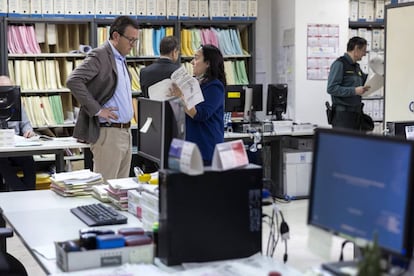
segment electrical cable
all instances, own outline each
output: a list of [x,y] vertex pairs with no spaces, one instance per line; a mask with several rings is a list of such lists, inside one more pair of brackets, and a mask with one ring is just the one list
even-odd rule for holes
[[288,259],[287,245],[287,241],[289,238],[289,227],[287,223],[284,218],[283,214],[280,209],[279,212],[282,221],[280,225],[280,231],[281,237],[285,244],[285,252],[283,256],[283,260],[285,264],[286,263]]

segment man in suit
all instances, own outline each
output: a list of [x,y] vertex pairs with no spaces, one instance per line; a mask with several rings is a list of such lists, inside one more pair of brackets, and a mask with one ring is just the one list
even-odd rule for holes
[[[9,190],[17,191],[26,190],[35,190],[36,174],[33,156],[27,156],[5,157],[0,158],[0,180],[3,176],[6,186],[7,184]],[[8,129],[14,129],[16,135],[20,135],[29,138],[35,135],[34,131],[23,106],[21,106],[21,112],[22,114],[21,121],[15,122],[8,122]],[[13,84],[11,80],[8,76],[0,76],[0,86],[12,86]],[[23,170],[23,177],[19,178],[17,175],[17,167]]]
[[73,137],[91,143],[91,150],[93,154],[94,171],[102,174],[104,180],[129,177],[132,155],[132,137],[130,127],[130,122],[133,116],[133,109],[131,93],[131,78],[126,65],[126,56],[137,43],[139,35],[139,25],[137,21],[127,16],[118,16],[110,26],[109,39],[101,46],[92,50],[81,64],[71,73],[66,82],[67,86],[81,105],[79,115],[74,130]]
[[160,45],[160,58],[152,64],[142,69],[140,73],[140,83],[142,92],[144,97],[148,97],[148,88],[152,85],[156,83],[165,79],[170,78],[171,74],[181,66],[177,62],[179,55],[179,43],[177,38],[173,36],[166,36],[161,40]]

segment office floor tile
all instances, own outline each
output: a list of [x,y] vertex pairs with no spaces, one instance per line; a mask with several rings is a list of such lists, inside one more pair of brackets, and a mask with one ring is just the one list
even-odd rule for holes
[[[316,254],[309,243],[313,241],[317,243],[319,238],[314,236],[313,231],[311,234],[306,222],[307,216],[308,200],[297,200],[286,203],[277,203],[278,208],[282,211],[284,217],[290,228],[290,237],[288,241],[288,264],[300,271],[305,272],[309,271],[311,268],[316,267],[322,262],[338,260],[342,239],[328,236],[332,241],[331,245],[327,252],[320,248],[320,244],[317,244],[318,250],[325,254]],[[46,275],[23,244],[18,236],[14,234],[14,237],[7,240],[8,251],[22,262],[25,266],[30,276],[42,276]],[[274,258],[282,263],[284,251],[284,244],[279,241],[275,251]],[[265,222],[263,225],[263,252],[266,252],[267,241],[269,233],[269,227]],[[351,258],[353,248],[346,248],[345,253],[345,259]],[[265,214],[271,214],[272,208],[270,205],[263,208]],[[329,242],[324,240],[324,244]]]

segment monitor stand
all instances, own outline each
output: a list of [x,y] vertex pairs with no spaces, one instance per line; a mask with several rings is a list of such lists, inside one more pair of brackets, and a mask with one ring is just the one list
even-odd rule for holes
[[322,264],[322,268],[327,271],[328,271],[334,275],[343,276],[353,275],[357,275],[358,267],[358,260],[354,260],[350,261],[344,261],[338,262],[324,263]]

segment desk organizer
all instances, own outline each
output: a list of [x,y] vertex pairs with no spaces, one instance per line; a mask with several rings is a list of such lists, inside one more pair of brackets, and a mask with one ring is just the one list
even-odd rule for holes
[[153,263],[154,257],[154,245],[150,244],[135,246],[131,246],[109,249],[103,249],[68,252],[64,250],[62,245],[66,242],[55,242],[56,256],[57,265],[61,270],[65,272],[111,266],[115,266],[127,263],[145,263],[149,264]]

